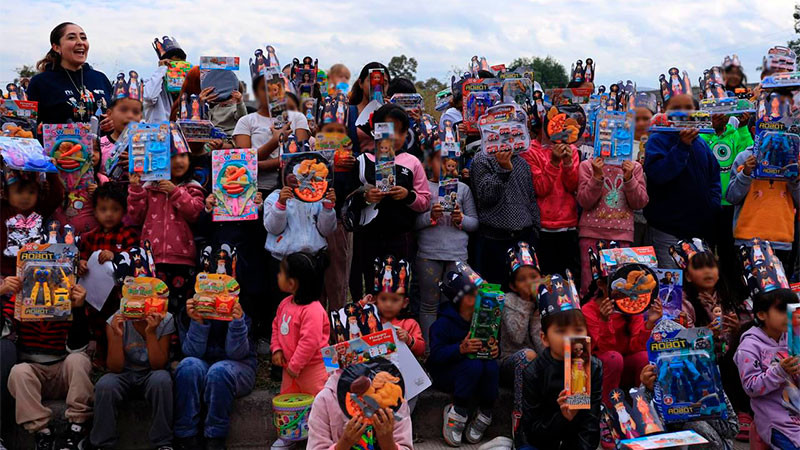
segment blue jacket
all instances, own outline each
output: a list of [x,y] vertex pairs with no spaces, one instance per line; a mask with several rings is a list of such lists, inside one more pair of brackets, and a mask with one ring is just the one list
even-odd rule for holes
[[[178,329],[184,356],[200,358],[211,363],[223,360],[233,360],[242,362],[249,365],[255,370],[257,366],[256,350],[248,335],[250,320],[247,316],[229,322],[213,320],[206,321],[202,325],[188,318],[184,309],[181,313],[182,318],[178,322]],[[186,325],[188,320],[188,330]]]
[[[111,101],[112,87],[107,77],[101,72],[95,70],[88,64],[84,64],[81,70],[73,72],[59,66],[54,69],[49,68],[33,77],[26,92],[29,100],[38,102],[38,123],[49,123],[54,124],[87,121],[99,108],[105,111]],[[87,103],[86,120],[81,120],[82,116],[77,110],[78,104],[76,100],[80,98],[75,86],[80,86],[81,78],[87,90],[91,92],[93,101]]]
[[452,367],[456,363],[468,357],[460,352],[459,346],[470,330],[470,322],[463,319],[459,313],[456,304],[449,302],[442,304],[438,317],[430,329],[430,353],[427,364],[432,376],[436,378],[439,373]]
[[644,168],[646,174],[649,203],[644,209],[644,214],[650,226],[679,238],[706,237],[710,234],[715,216],[721,207],[720,166],[704,139],[696,138],[690,147],[681,142],[677,133],[652,133],[647,141]]

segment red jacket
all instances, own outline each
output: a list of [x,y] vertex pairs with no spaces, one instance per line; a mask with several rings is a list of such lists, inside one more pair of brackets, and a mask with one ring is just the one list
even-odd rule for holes
[[578,185],[579,150],[572,145],[573,164],[569,167],[565,167],[562,162],[557,168],[550,162],[551,154],[551,146],[542,146],[537,140],[532,140],[529,151],[520,154],[530,165],[537,201],[541,216],[541,228],[546,229],[557,229],[578,226],[578,218],[576,196]]
[[413,340],[410,349],[415,356],[423,356],[426,346],[420,326],[415,320],[410,318],[406,319],[399,319],[395,318],[390,323],[396,328],[401,328],[407,331],[409,335]]
[[204,208],[204,195],[200,184],[194,181],[178,185],[170,194],[156,189],[158,184],[149,182],[137,185],[130,184],[128,202],[128,214],[136,225],[142,225],[141,241],[149,240],[152,246],[152,251],[155,263],[183,264],[194,266],[196,253],[193,235],[189,225],[197,220]]
[[581,308],[585,317],[589,334],[592,340],[592,352],[597,353],[603,353],[611,351],[616,351],[624,356],[646,350],[646,343],[652,331],[646,328],[644,319],[642,314],[630,316],[619,313],[612,313],[607,322],[602,319],[596,302],[594,298]]

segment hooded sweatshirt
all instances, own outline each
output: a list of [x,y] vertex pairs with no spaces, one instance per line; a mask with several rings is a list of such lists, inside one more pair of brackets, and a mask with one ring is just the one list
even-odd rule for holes
[[542,228],[553,230],[576,227],[578,223],[578,215],[576,197],[576,193],[578,189],[578,180],[579,152],[576,147],[572,146],[572,164],[568,167],[562,163],[555,167],[551,162],[552,146],[543,146],[536,140],[532,138],[529,150],[520,154],[529,164],[538,206],[540,211]]
[[169,67],[165,65],[159,65],[151,76],[143,81],[143,91],[144,121],[148,123],[160,122],[169,120],[173,99],[169,92],[164,87],[165,83],[164,78]]
[[326,237],[335,231],[337,224],[336,215],[333,203],[327,201],[305,202],[292,198],[288,199],[285,206],[279,203],[280,191],[276,190],[269,195],[264,202],[264,210],[263,221],[268,234],[265,247],[275,259],[281,260],[289,254],[303,251],[313,253],[327,247]]
[[700,135],[708,144],[717,160],[720,167],[720,171],[721,191],[723,194],[721,205],[730,205],[725,196],[731,176],[731,170],[737,166],[734,163],[740,153],[753,145],[753,139],[747,126],[735,127],[729,123],[726,126],[722,134],[704,134]]
[[470,322],[463,319],[458,311],[457,305],[451,302],[441,304],[438,318],[432,325],[429,331],[429,346],[430,352],[427,364],[433,378],[440,376],[448,371],[458,362],[467,359],[466,355],[461,353],[459,349],[460,344],[469,332]]
[[[343,436],[345,426],[349,419],[342,411],[337,394],[338,384],[342,371],[340,370],[333,373],[328,379],[323,389],[314,399],[308,421],[309,432],[306,448],[310,450],[334,450],[339,439]],[[412,424],[410,411],[406,401],[400,407],[396,413],[403,419],[394,422],[393,437],[398,450],[410,450],[414,448],[412,433]],[[393,449],[381,449],[385,450],[395,450]]]
[[779,361],[787,356],[787,336],[784,332],[778,342],[769,337],[762,328],[754,326],[742,335],[739,346],[734,357],[745,392],[751,397],[751,406],[755,414],[754,420],[759,435],[764,442],[770,442],[773,428],[778,430],[791,440],[795,446],[800,446],[800,416],[792,413],[782,405],[784,398],[791,398],[796,406],[800,400],[798,388],[800,384],[800,376],[795,375],[793,379],[779,366]]
[[646,154],[644,168],[647,179],[649,202],[643,211],[649,225],[659,230],[680,238],[704,237],[709,234],[717,212],[721,207],[720,168],[716,158],[712,155],[707,143],[702,139],[695,139],[689,147],[681,142],[678,133],[654,133],[649,136],[646,146]]

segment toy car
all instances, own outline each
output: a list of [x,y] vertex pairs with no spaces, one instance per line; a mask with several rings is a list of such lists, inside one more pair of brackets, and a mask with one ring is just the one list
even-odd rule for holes
[[496,153],[498,150],[498,146],[496,145],[491,145],[493,146],[489,146],[486,148],[486,152],[490,154],[492,153]]
[[487,142],[488,140],[490,142],[499,140],[499,135],[494,133],[490,133],[487,138]]
[[503,144],[499,146],[499,151],[503,152],[506,151],[511,151],[512,147],[507,144]]
[[519,141],[515,143],[514,142],[513,149],[516,150],[523,150],[525,149],[525,145],[524,141]]
[[499,129],[499,133],[501,136],[510,135],[511,133],[511,129],[507,127],[504,127]]
[[518,128],[515,128],[511,130],[511,136],[514,137],[519,137],[523,135],[523,131]]

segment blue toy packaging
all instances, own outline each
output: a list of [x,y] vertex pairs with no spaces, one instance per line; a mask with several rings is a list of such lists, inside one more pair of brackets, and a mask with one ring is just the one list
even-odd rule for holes
[[656,366],[657,378],[654,388],[654,401],[663,419],[667,423],[727,417],[727,408],[722,388],[719,370],[715,362],[714,345],[711,329],[705,328],[657,327],[653,332],[647,344],[649,362]]
[[790,98],[774,92],[770,94],[764,94],[759,100],[756,117],[756,127],[753,152],[757,162],[753,177],[764,179],[795,179],[798,175],[798,155],[800,151],[800,135],[790,131],[793,125],[790,110]]
[[714,130],[711,121],[711,115],[705,111],[692,111],[673,110],[663,113],[656,114],[651,121],[650,132],[677,133],[684,129],[695,129],[702,134],[713,134]]
[[[441,161],[438,190],[438,202],[442,207],[444,212],[453,212],[457,204],[458,186],[461,164],[461,154],[459,145],[442,145],[441,153]],[[444,135],[445,139],[452,139],[453,134],[452,130],[448,131],[445,125]],[[446,146],[449,151],[444,151]]]
[[787,305],[788,324],[789,324],[787,335],[787,344],[789,355],[794,356],[800,356],[800,303],[792,304]]
[[594,129],[594,155],[603,158],[607,164],[614,164],[618,165],[627,160],[630,161],[634,159],[633,152],[633,132],[635,125],[634,111],[608,111],[600,108],[597,112],[596,121]]
[[477,124],[481,116],[485,114],[489,108],[499,103],[502,99],[502,84],[500,80],[493,78],[488,79],[474,78],[465,80],[462,87],[463,99],[463,120],[468,134],[478,134],[479,130]]
[[129,173],[138,173],[143,181],[169,180],[171,176],[170,165],[170,139],[171,135],[169,122],[151,123],[129,123],[128,147],[130,152],[129,157]]
[[682,308],[682,285],[683,271],[678,269],[669,269],[655,268],[654,270],[658,277],[659,285],[659,298],[662,304],[663,312],[663,316],[668,319],[678,322]]
[[376,187],[383,192],[388,192],[391,188],[395,186],[395,136],[393,122],[382,122],[375,124],[374,130],[375,146],[375,179]]
[[790,285],[781,261],[775,254],[769,242],[754,238],[746,245],[739,246],[739,255],[743,268],[743,281],[753,295],[760,291],[767,292],[777,289],[789,289]]

